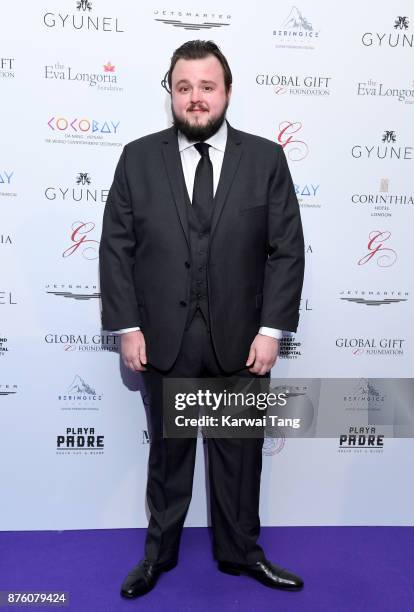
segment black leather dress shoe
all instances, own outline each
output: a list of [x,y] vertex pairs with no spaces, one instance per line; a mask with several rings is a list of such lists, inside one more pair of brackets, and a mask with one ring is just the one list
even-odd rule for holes
[[145,594],[152,590],[156,583],[161,573],[171,570],[177,565],[176,561],[160,566],[146,559],[144,559],[135,567],[129,572],[121,587],[121,596],[132,599]]
[[242,574],[251,576],[263,584],[270,587],[287,590],[299,590],[303,587],[304,583],[302,579],[287,570],[276,565],[267,560],[263,560],[251,565],[244,565],[226,562],[219,562],[218,569],[223,572],[233,575],[238,575]]

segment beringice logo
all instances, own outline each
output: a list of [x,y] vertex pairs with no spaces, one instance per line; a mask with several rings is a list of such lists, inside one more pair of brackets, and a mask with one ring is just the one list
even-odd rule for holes
[[71,256],[79,251],[83,258],[89,260],[94,260],[98,258],[99,252],[99,241],[92,238],[87,237],[95,228],[95,222],[89,222],[75,221],[71,227],[71,233],[70,237],[71,245],[64,250],[62,254],[64,258]]
[[279,131],[277,137],[277,142],[282,146],[285,151],[286,155],[290,161],[301,161],[307,157],[309,153],[309,148],[305,141],[297,137],[298,132],[302,129],[302,123],[300,122],[283,121],[279,125]]
[[[204,11],[197,12],[185,11],[175,11],[157,10],[154,10],[154,20],[173,27],[192,31],[205,30],[209,30],[213,28],[219,28],[231,25],[231,15],[227,14],[225,15],[218,12],[209,14]],[[173,18],[165,18],[164,15],[168,16]],[[185,20],[182,19],[183,16]]]
[[95,388],[90,385],[80,376],[76,374],[72,382],[65,393],[57,396],[63,410],[91,410],[95,411],[99,410],[98,402],[102,402],[102,394],[97,393]]
[[302,14],[300,10],[294,5],[281,25],[280,29],[273,31],[273,36],[275,36],[277,41],[276,47],[294,48],[311,49],[315,49],[314,42],[319,36],[319,31],[314,28],[310,20]]
[[391,237],[391,232],[389,231],[374,230],[369,233],[367,246],[368,252],[363,255],[357,262],[360,266],[368,264],[370,262],[375,262],[378,267],[387,268],[395,264],[397,258],[397,254],[395,250],[389,246],[385,245]]

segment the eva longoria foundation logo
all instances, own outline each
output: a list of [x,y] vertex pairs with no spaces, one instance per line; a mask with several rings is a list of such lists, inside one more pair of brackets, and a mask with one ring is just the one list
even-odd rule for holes
[[52,64],[45,65],[44,70],[44,78],[50,81],[67,82],[106,92],[119,92],[124,90],[119,85],[119,79],[115,66],[109,61],[101,65],[98,70],[88,71],[76,69],[59,62]]
[[179,10],[175,9],[169,10],[164,10],[154,9],[153,13],[155,22],[156,21],[172,27],[191,31],[208,30],[215,28],[222,28],[231,25],[231,15],[226,12],[213,12],[201,10]]
[[387,86],[383,82],[379,82],[372,79],[365,80],[367,81],[357,83],[357,95],[364,97],[393,98],[396,100],[405,104],[414,104],[414,81],[412,80],[404,86],[394,87]]

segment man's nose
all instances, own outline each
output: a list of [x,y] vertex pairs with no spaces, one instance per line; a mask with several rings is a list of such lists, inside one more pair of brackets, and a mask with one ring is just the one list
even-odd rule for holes
[[199,102],[202,98],[200,89],[197,88],[197,87],[193,87],[191,93],[191,102],[194,103]]

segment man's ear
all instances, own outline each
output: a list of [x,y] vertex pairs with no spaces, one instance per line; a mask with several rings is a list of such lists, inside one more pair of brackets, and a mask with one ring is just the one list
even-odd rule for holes
[[232,92],[232,85],[231,83],[228,91],[228,102],[230,102],[230,100]]

